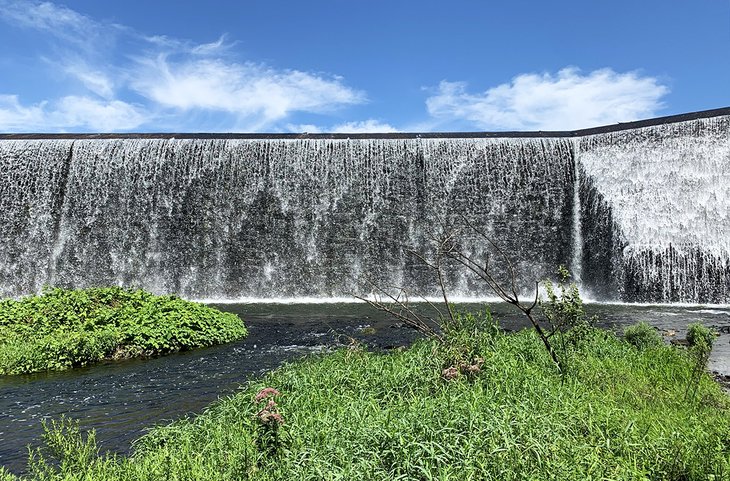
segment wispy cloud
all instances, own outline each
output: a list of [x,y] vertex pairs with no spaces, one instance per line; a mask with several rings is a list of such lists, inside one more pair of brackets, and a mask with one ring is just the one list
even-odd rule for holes
[[387,123],[385,123],[371,119],[363,121],[349,122],[336,125],[331,130],[336,133],[388,133],[399,132],[396,128]]
[[116,25],[103,25],[96,21],[69,8],[49,2],[35,2],[23,0],[0,0],[0,18],[14,26],[28,28],[41,32],[73,45],[75,49],[80,49],[89,52],[99,48],[102,44],[107,45],[117,27]]
[[568,130],[640,119],[654,116],[662,107],[661,99],[670,91],[654,77],[642,76],[638,72],[618,73],[610,69],[597,70],[584,75],[577,68],[566,68],[555,74],[524,74],[516,76],[511,82],[499,85],[480,93],[470,93],[465,82],[441,82],[436,93],[427,99],[426,103],[428,111],[435,121],[444,124],[464,122],[486,130]]
[[236,42],[226,43],[226,34],[221,35],[217,41],[198,45],[193,45],[189,52],[200,55],[209,55],[218,54],[224,52],[233,48],[236,44]]
[[27,106],[21,104],[16,96],[10,95],[0,95],[0,128],[6,131],[11,132],[65,131],[71,129],[80,129],[104,132],[125,131],[137,128],[145,123],[148,118],[148,114],[142,107],[133,105],[119,100],[100,100],[95,98],[76,96],[66,96],[51,102],[47,101]]
[[199,109],[223,111],[242,117],[259,117],[265,123],[271,123],[285,118],[294,111],[320,113],[340,106],[360,103],[365,100],[364,94],[345,86],[340,78],[330,78],[294,70],[276,70],[266,66],[249,63],[237,63],[215,58],[189,59],[180,62],[170,61],[166,55],[161,55],[154,59],[138,58],[139,66],[132,74],[131,89],[163,106],[183,110]]
[[[93,130],[127,130],[144,125],[152,127],[162,125],[175,129],[200,129],[199,125],[187,125],[188,119],[209,117],[220,113],[227,125],[216,124],[224,130],[241,126],[249,130],[271,129],[296,113],[323,113],[367,101],[364,93],[346,85],[342,78],[325,74],[277,68],[240,59],[234,50],[235,42],[228,42],[224,34],[211,43],[195,44],[188,40],[139,33],[125,26],[100,22],[66,7],[47,2],[40,3],[24,0],[0,0],[0,19],[17,26],[35,31],[46,36],[53,54],[48,56],[70,82],[67,95],[30,106],[24,105],[14,92],[4,92],[0,122],[0,130],[12,131],[23,130],[43,131],[82,128]],[[171,126],[169,120],[176,116],[181,120]],[[79,89],[85,90],[88,94],[78,96]]]
[[388,123],[384,123],[374,119],[370,119],[363,121],[357,121],[341,123],[330,127],[324,127],[312,124],[291,124],[287,125],[287,129],[291,132],[310,133],[320,133],[324,132],[329,133],[388,133],[399,132],[399,130]]
[[114,98],[115,92],[115,86],[114,82],[108,73],[100,69],[92,67],[82,61],[74,63],[70,61],[61,66],[65,73],[81,82],[86,88],[95,94],[106,99]]

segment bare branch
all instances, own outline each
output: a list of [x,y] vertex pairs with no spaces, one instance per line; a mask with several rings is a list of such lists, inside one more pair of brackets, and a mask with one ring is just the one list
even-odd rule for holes
[[538,301],[539,285],[536,281],[535,298],[530,306],[525,306],[520,302],[517,287],[517,271],[509,256],[488,236],[462,214],[460,215],[464,223],[482,238],[486,240],[489,244],[506,262],[510,279],[509,291],[498,282],[489,271],[489,257],[485,258],[484,268],[469,256],[457,250],[448,252],[451,257],[481,278],[494,293],[504,301],[517,307],[529,320],[558,369],[562,371],[562,365],[550,341],[551,334],[547,336],[532,312]]
[[519,300],[516,284],[516,276],[517,278],[516,270],[513,263],[508,255],[488,236],[480,229],[475,226],[467,217],[462,214],[460,214],[461,219],[465,222],[467,226],[473,230],[478,235],[487,241],[491,246],[504,260],[506,262],[510,278],[510,289],[514,299]]
[[538,302],[539,290],[539,282],[536,281],[535,284],[535,297],[533,302],[528,309],[530,311],[536,306]]
[[[445,306],[448,311],[450,320],[454,323],[454,314],[448,301],[445,279],[443,273],[443,258],[448,258],[463,266],[485,283],[489,289],[503,301],[515,306],[527,317],[558,369],[562,371],[563,367],[550,340],[555,332],[546,333],[533,313],[534,308],[538,305],[539,283],[535,282],[535,297],[531,305],[523,305],[520,300],[517,285],[517,270],[510,257],[494,241],[462,214],[459,214],[465,225],[488,243],[492,250],[504,260],[509,278],[509,285],[505,286],[497,280],[490,270],[490,254],[486,254],[483,263],[461,250],[460,244],[456,242],[457,229],[449,229],[442,219],[437,219],[443,231],[439,235],[431,234],[430,239],[435,249],[435,259],[431,259],[409,247],[403,247],[404,252],[415,257],[424,265],[435,271]],[[396,288],[396,295],[370,282],[373,289],[374,300],[356,296],[378,310],[385,312],[400,320],[405,324],[429,336],[444,341],[439,331],[445,319],[442,312],[435,304],[424,297],[423,299],[431,309],[438,313],[438,320],[417,313],[411,306],[407,291],[402,288]]]
[[[411,307],[407,291],[400,287],[395,287],[398,293],[394,294],[385,289],[368,280],[368,282],[373,290],[373,299],[369,299],[361,296],[355,296],[356,298],[365,302],[376,309],[388,313],[401,321],[406,325],[430,337],[441,339],[441,337],[437,330],[440,325],[438,321],[426,316],[422,316],[415,312]],[[390,301],[388,302],[383,302],[383,296]]]

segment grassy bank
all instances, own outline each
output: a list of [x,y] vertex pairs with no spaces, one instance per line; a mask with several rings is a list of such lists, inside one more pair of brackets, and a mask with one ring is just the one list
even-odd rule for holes
[[0,374],[5,375],[64,369],[91,364],[106,359],[151,356],[227,342],[244,337],[247,333],[242,321],[235,315],[218,311],[209,307],[172,296],[157,296],[141,290],[131,290],[112,287],[75,290],[55,288],[45,290],[40,296],[31,296],[18,300],[7,299],[0,301]]
[[411,348],[382,355],[352,348],[286,365],[231,397],[221,401],[199,416],[154,429],[136,443],[132,457],[99,456],[92,436],[80,435],[72,423],[50,425],[45,448],[35,453],[28,479],[149,480],[213,480],[246,479],[269,480],[392,480],[396,479],[487,480],[730,480],[730,398],[706,375],[694,377],[694,362],[686,351],[658,344],[639,349],[605,331],[591,331],[570,355],[569,369],[560,374],[532,330],[509,335],[490,328],[485,332],[459,332],[442,344],[431,340],[419,341]]

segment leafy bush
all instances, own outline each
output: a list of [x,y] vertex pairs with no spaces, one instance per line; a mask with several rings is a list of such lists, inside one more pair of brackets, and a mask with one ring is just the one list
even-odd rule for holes
[[245,336],[247,332],[240,318],[233,314],[221,312],[204,305],[183,300],[175,296],[157,296],[141,290],[108,287],[76,290],[47,287],[40,296],[30,296],[19,300],[7,299],[0,301],[0,374],[15,374],[64,369],[86,365],[106,359],[156,355],[232,341]]
[[713,345],[715,336],[714,332],[709,328],[706,327],[699,323],[693,323],[688,325],[688,329],[686,339],[690,347],[701,346],[703,345],[711,349]]
[[687,387],[687,398],[692,400],[696,396],[698,389],[698,384],[702,374],[706,369],[712,349],[715,335],[713,331],[699,323],[693,323],[688,325],[688,331],[686,337],[688,348],[688,353],[690,358],[695,365],[689,379]]
[[[587,318],[578,287],[575,283],[569,283],[570,274],[565,266],[558,266],[558,282],[556,287],[549,279],[542,282],[546,293],[546,299],[540,299],[539,305],[548,325],[548,337],[552,346],[556,353],[560,370],[564,372],[569,368],[573,354],[582,342],[590,335],[594,328],[595,318]],[[559,293],[555,288],[559,288]]]
[[645,322],[643,321],[628,327],[624,331],[623,338],[630,344],[641,350],[649,348],[657,347],[663,344],[662,338],[656,330]]

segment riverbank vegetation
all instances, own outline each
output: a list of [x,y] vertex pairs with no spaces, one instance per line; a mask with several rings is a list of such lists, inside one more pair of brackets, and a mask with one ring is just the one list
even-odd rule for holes
[[131,457],[100,455],[92,433],[80,433],[75,423],[65,420],[46,425],[45,446],[32,451],[28,479],[157,480],[161,479],[358,480],[430,479],[453,480],[720,480],[730,479],[730,399],[706,373],[697,374],[697,358],[687,349],[649,342],[631,343],[607,331],[581,327],[581,336],[561,350],[563,365],[558,367],[534,329],[510,334],[499,329],[489,314],[458,314],[441,339],[422,339],[409,348],[376,354],[355,346],[291,363],[242,388],[241,392],[216,403],[201,415],[156,428],[135,443]]
[[7,375],[66,369],[90,364],[104,360],[158,355],[232,341],[246,336],[247,332],[242,320],[234,314],[224,313],[204,305],[183,300],[175,296],[157,296],[141,290],[108,287],[70,290],[58,288],[47,288],[41,295],[25,297],[19,300],[7,299],[0,301],[0,375]]

